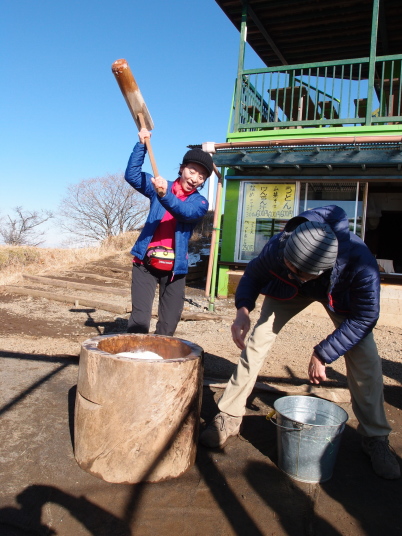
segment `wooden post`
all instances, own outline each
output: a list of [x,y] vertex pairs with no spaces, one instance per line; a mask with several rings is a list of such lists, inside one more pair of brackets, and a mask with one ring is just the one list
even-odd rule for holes
[[222,181],[222,176],[214,164],[214,171],[218,179],[216,195],[214,216],[212,233],[211,237],[210,252],[207,272],[205,294],[206,298],[210,296],[212,277],[212,273],[213,267],[215,260],[215,250],[217,233],[218,225],[220,225],[219,221],[221,214],[220,205],[221,207]]
[[[274,116],[274,122],[278,122],[279,108],[277,103],[275,101]],[[279,127],[274,127],[274,130],[279,130]]]
[[365,126],[370,126],[372,123],[372,108],[374,89],[374,85],[376,62],[377,37],[378,25],[378,18],[379,12],[380,0],[373,0],[371,33],[370,46],[369,62],[368,85],[366,118],[365,119]]
[[391,94],[389,97],[388,110],[388,117],[392,117],[394,115],[393,111],[394,105],[394,95]]
[[[304,105],[304,97],[300,97],[298,106],[298,110],[297,121],[302,121],[302,117]],[[296,128],[302,128],[300,125]]]

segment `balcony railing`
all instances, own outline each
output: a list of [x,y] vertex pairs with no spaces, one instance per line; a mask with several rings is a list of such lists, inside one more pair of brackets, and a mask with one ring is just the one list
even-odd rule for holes
[[344,126],[358,126],[402,123],[402,55],[376,57],[374,74],[369,77],[369,58],[363,58],[327,63],[326,62],[243,71],[241,75],[241,98],[238,99],[235,91],[229,128],[231,132],[235,132],[290,128]]

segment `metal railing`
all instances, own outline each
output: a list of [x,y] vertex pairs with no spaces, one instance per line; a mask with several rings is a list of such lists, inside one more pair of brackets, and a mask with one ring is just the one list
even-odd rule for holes
[[242,71],[241,98],[234,95],[232,111],[229,124],[229,132],[234,132],[289,128],[344,126],[357,126],[402,123],[402,55],[377,57],[373,79],[368,78],[369,57],[328,63],[326,62],[250,70]]

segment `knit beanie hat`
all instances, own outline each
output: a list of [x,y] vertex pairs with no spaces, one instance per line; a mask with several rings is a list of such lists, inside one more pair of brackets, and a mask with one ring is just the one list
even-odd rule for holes
[[284,251],[284,257],[297,268],[303,272],[310,274],[319,275],[324,271],[333,267],[336,261],[338,250],[338,242],[336,237],[330,226],[326,224],[313,221],[306,221],[300,225],[292,232],[287,240]]
[[210,154],[198,148],[190,150],[184,155],[182,164],[186,164],[192,162],[202,165],[207,171],[207,178],[212,174],[213,170],[213,160]]

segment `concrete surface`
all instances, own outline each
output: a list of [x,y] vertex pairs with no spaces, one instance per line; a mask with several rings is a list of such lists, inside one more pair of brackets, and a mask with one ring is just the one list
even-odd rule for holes
[[[292,480],[277,468],[276,427],[265,418],[277,397],[266,393],[251,396],[241,436],[232,440],[222,451],[210,451],[199,446],[195,465],[179,478],[157,483],[129,485],[107,483],[81,470],[73,457],[73,424],[78,362],[72,357],[31,354],[28,348],[26,353],[0,352],[1,378],[0,400],[1,442],[0,536],[11,536],[56,534],[62,536],[195,535],[338,536],[343,535],[398,536],[402,535],[402,481],[386,481],[374,476],[367,457],[361,452],[359,438],[355,430],[356,422],[349,404],[342,404],[350,416],[342,441],[332,480],[322,484],[304,484]],[[387,414],[394,428],[391,439],[400,460],[402,453],[401,423],[402,387],[389,386],[385,390]],[[204,387],[202,420],[209,420],[216,412],[216,401],[222,391]]]

